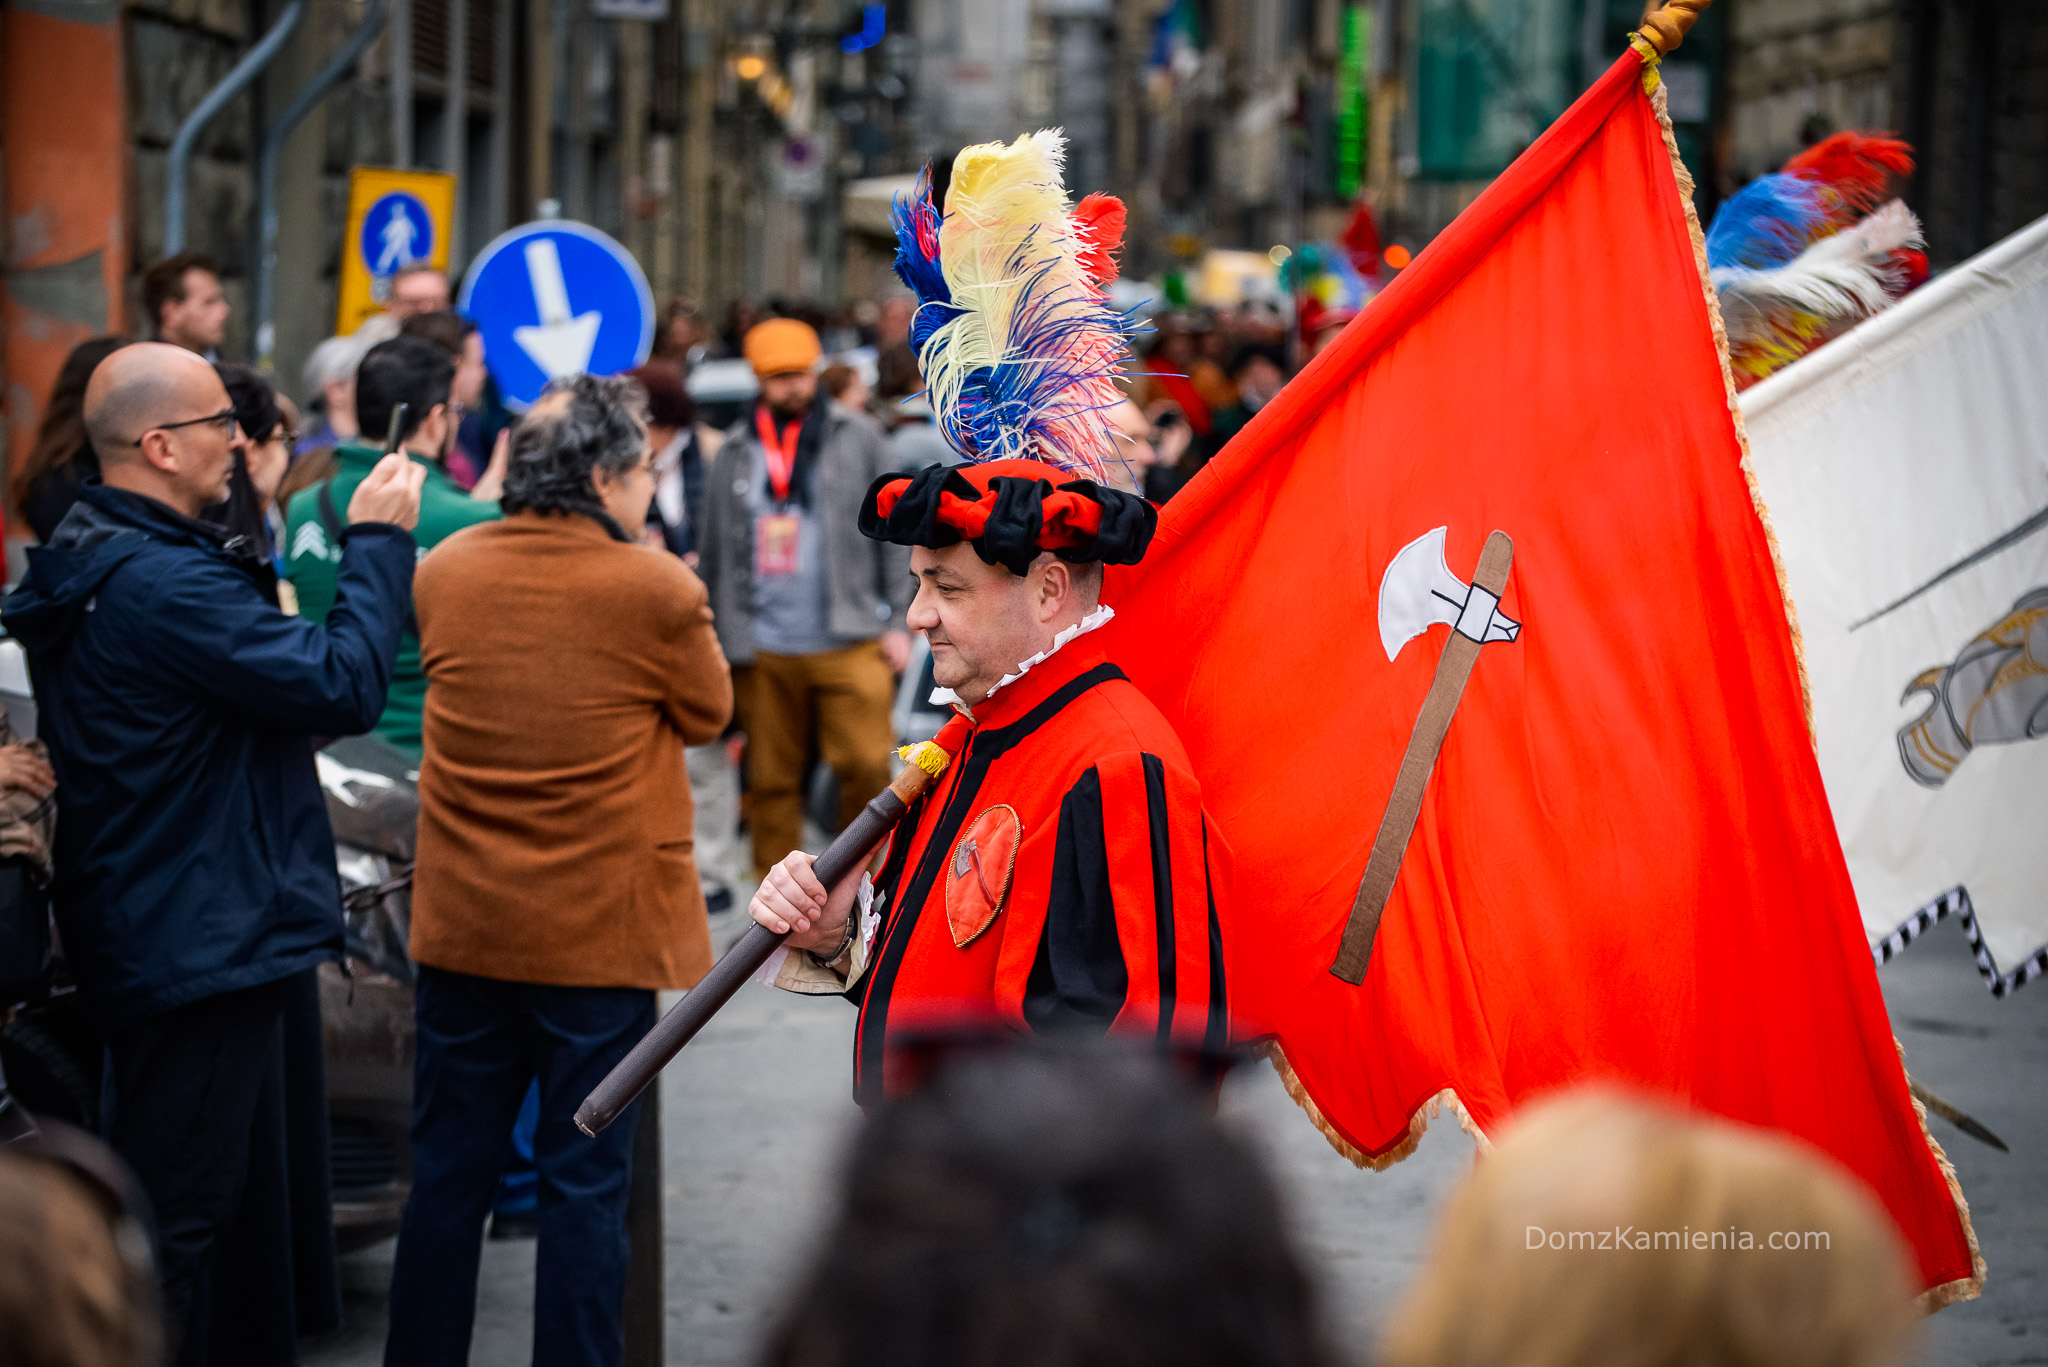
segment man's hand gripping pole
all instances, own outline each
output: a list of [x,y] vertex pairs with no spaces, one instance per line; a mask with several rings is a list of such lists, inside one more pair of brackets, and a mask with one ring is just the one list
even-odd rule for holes
[[[699,984],[688,992],[595,1088],[574,1115],[576,1125],[592,1137],[610,1125],[727,1001],[760,968],[786,937],[756,923],[717,961]],[[816,877],[828,890],[859,868],[905,815],[909,806],[930,782],[944,773],[953,756],[933,742],[923,742],[904,751],[906,765],[887,789],[870,801],[812,865]]]

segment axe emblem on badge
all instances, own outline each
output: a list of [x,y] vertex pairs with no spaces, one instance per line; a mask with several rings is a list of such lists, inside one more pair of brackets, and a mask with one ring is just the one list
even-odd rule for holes
[[1391,663],[1407,643],[1437,623],[1452,626],[1429,691],[1418,714],[1330,972],[1351,984],[1361,984],[1369,965],[1379,920],[1393,889],[1433,766],[1482,644],[1517,640],[1522,625],[1499,610],[1514,552],[1507,534],[1496,529],[1487,538],[1470,586],[1450,571],[1444,555],[1448,527],[1438,527],[1404,546],[1390,561],[1381,583],[1377,613],[1382,642]]
[[975,875],[985,898],[993,905],[998,901],[995,891],[989,885],[981,860],[977,841],[970,836],[956,850],[954,860],[954,878],[964,878],[970,869]]

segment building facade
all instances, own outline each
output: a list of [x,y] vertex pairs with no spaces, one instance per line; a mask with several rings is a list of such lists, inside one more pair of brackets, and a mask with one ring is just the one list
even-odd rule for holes
[[[1639,0],[432,0],[0,0],[0,199],[6,204],[0,364],[10,441],[28,440],[64,352],[96,332],[141,332],[137,280],[165,248],[169,151],[195,110],[281,26],[289,29],[260,73],[200,127],[183,180],[185,243],[220,260],[234,311],[226,355],[267,359],[291,390],[306,352],[333,329],[351,167],[440,168],[459,181],[450,262],[457,273],[499,231],[546,213],[587,221],[627,244],[662,299],[685,295],[716,320],[732,302],[869,300],[890,289],[887,199],[920,166],[968,144],[1056,124],[1068,130],[1070,186],[1119,192],[1132,210],[1125,275],[1157,281],[1218,247],[1255,251],[1335,237],[1359,201],[1372,203],[1388,244],[1422,247],[1623,50]],[[1835,128],[1895,128],[1919,147],[1922,167],[1910,191],[1938,266],[1961,259],[2048,210],[2048,7],[1961,0],[1719,0],[1664,69],[1678,140],[1698,184],[1701,216],[1746,180]],[[275,252],[265,263],[261,231],[266,144],[274,146]],[[267,266],[270,333],[259,338],[259,277]]]

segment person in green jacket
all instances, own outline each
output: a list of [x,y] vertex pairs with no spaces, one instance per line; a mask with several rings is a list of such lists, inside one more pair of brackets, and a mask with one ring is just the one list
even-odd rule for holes
[[[330,480],[301,491],[288,505],[286,537],[288,574],[302,616],[323,623],[334,602],[346,508],[355,489],[379,461],[396,406],[407,405],[399,434],[400,448],[426,469],[414,537],[422,557],[445,538],[467,527],[501,518],[499,502],[470,496],[448,477],[442,460],[462,416],[448,400],[456,367],[446,351],[428,342],[403,335],[379,344],[365,355],[356,376],[356,411],[361,437],[336,447],[337,471]],[[374,732],[417,760],[421,754],[421,721],[426,685],[415,622],[409,613],[385,707]]]

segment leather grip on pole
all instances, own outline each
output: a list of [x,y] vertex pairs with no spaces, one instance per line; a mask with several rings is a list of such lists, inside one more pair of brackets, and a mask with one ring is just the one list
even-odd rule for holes
[[[583,1102],[573,1118],[579,1129],[592,1137],[611,1124],[750,977],[754,975],[786,938],[757,923],[750,926],[705,975],[610,1072]],[[858,869],[906,813],[908,806],[936,774],[912,761],[897,776],[890,786],[868,803],[813,864],[813,872],[828,891]]]
[[1661,6],[1647,13],[1641,26],[1636,33],[1655,49],[1659,57],[1667,55],[1678,47],[1686,34],[1713,0],[1666,0]]
[[[1354,986],[1362,982],[1369,965],[1379,921],[1395,884],[1438,753],[1482,644],[1454,628],[1450,633],[1431,686],[1418,714],[1351,910],[1331,973]],[[1503,531],[1494,530],[1485,543],[1472,581],[1497,599],[1503,595],[1512,561],[1512,541]]]

